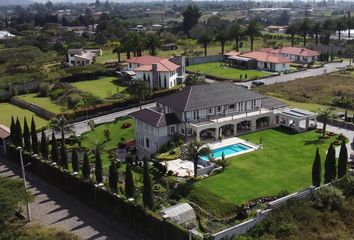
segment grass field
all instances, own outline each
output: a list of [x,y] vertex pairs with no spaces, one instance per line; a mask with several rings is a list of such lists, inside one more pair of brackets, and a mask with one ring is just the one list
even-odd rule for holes
[[[218,62],[214,62],[216,63],[209,63],[192,65],[187,67],[187,70],[190,71],[195,72],[199,72],[203,74],[209,74],[207,75],[223,78],[244,81],[245,81],[262,77],[268,76],[271,74],[269,73],[260,71],[252,70],[246,70],[234,68],[227,67],[223,67],[224,63]],[[247,74],[247,78],[245,78],[246,73]]]
[[[114,122],[101,125],[97,127],[92,131],[83,134],[83,139],[81,145],[84,147],[91,148],[94,144],[99,143],[103,143],[104,147],[104,152],[102,155],[102,159],[104,168],[107,168],[109,165],[109,160],[107,151],[117,147],[122,138],[126,140],[135,139],[135,121],[130,118],[123,118]],[[106,141],[103,131],[108,128],[111,134],[111,139],[108,141]],[[124,129],[121,128],[124,123],[129,123],[132,125],[128,128]]]
[[0,103],[0,113],[1,111],[0,118],[0,123],[5,125],[9,127],[11,123],[11,116],[14,116],[14,118],[18,117],[21,122],[23,121],[24,117],[26,117],[29,122],[31,119],[33,115],[36,123],[36,127],[39,128],[46,126],[48,123],[46,120],[39,117],[32,112],[28,110],[23,109],[11,104],[7,103]]
[[103,77],[96,80],[81,81],[79,82],[72,83],[72,85],[81,90],[84,91],[91,93],[94,95],[103,99],[115,93],[121,93],[125,91],[126,90],[126,86],[119,86],[112,82],[117,79],[114,77]]
[[[210,193],[219,197],[220,201],[224,201],[239,204],[261,197],[277,195],[280,191],[285,190],[292,192],[305,188],[311,185],[311,174],[312,164],[315,154],[316,146],[319,146],[323,163],[324,162],[325,154],[331,140],[318,140],[318,134],[314,131],[297,134],[290,134],[284,131],[272,129],[262,131],[242,136],[241,138],[246,139],[254,143],[258,143],[260,139],[263,139],[264,149],[239,156],[230,158],[230,165],[221,173],[215,176],[209,177],[197,183],[191,193],[196,190],[200,196],[205,199],[203,204],[205,209],[215,209],[217,205],[222,204],[214,200],[210,202],[205,196]],[[219,206],[219,211],[226,211],[228,210]]]
[[37,94],[35,93],[32,94],[20,95],[19,94],[18,98],[27,102],[30,103],[34,104],[53,113],[57,114],[63,112],[64,112],[68,109],[66,107],[55,104],[51,101],[49,97],[37,97]]

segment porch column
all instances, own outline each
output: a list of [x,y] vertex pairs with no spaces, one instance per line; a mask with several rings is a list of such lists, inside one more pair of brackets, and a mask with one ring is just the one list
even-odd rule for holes
[[237,136],[237,123],[235,123],[234,126],[234,136]]
[[196,137],[196,141],[200,141],[200,131],[196,130],[195,129]]
[[256,120],[254,119],[255,120],[251,120],[251,129],[252,133],[254,131],[256,131]]
[[300,132],[300,124],[299,120],[295,120],[295,128],[297,132]]
[[305,127],[306,125],[306,131],[309,127],[309,118],[306,118],[306,122]]

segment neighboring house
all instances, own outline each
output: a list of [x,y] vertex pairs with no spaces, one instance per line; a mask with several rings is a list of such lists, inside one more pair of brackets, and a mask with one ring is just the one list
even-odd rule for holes
[[102,55],[102,50],[100,49],[69,49],[68,52],[68,65],[71,66],[85,66],[93,63],[96,57]]
[[320,55],[320,53],[316,51],[305,48],[295,47],[283,47],[281,48],[276,49],[268,48],[258,49],[257,51],[265,52],[267,53],[271,53],[277,56],[289,59],[289,60],[300,63],[313,63],[317,60]]
[[16,36],[7,31],[0,31],[0,40],[5,40],[10,39],[16,37]]
[[277,56],[271,53],[258,51],[246,52],[243,53],[239,52],[232,51],[225,54],[226,58],[226,62],[235,67],[249,69],[254,69],[270,71],[277,72],[284,72],[289,71],[289,66],[291,61],[283,57]]
[[141,56],[139,57],[135,57],[128,60],[128,71],[134,71],[136,74],[135,79],[140,79],[148,82],[152,88],[172,88],[178,84],[183,83],[185,78],[185,57],[173,57],[169,59],[153,56]]
[[161,47],[161,50],[164,51],[166,51],[177,50],[178,48],[177,44],[173,43],[166,43],[165,45],[164,43]]
[[229,137],[256,131],[281,125],[286,126],[298,132],[306,130],[311,126],[316,126],[316,114],[298,109],[288,109],[285,104],[274,99],[241,87],[229,82],[222,82],[218,83],[190,86],[180,91],[161,98],[157,100],[157,107],[145,109],[130,114],[136,121],[136,143],[138,148],[144,152],[149,153],[154,153],[164,144],[177,135],[184,136],[186,140],[192,138],[197,140],[204,139],[202,140],[211,139],[216,140],[222,137]]
[[265,26],[265,30],[268,32],[273,33],[285,33],[287,28],[287,26],[286,26],[271,25],[266,27]]

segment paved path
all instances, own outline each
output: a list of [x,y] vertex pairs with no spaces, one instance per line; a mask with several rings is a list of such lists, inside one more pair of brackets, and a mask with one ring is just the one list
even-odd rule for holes
[[[49,227],[53,227],[69,231],[77,235],[82,239],[110,239],[129,240],[142,239],[132,230],[118,223],[108,219],[95,210],[92,209],[81,203],[67,194],[49,184],[37,177],[31,174],[27,170],[26,175],[29,184],[29,188],[34,197],[34,201],[30,205],[32,213],[33,222],[42,224]],[[15,178],[19,178],[20,174],[18,167],[4,160],[4,156],[0,156],[0,175]]]

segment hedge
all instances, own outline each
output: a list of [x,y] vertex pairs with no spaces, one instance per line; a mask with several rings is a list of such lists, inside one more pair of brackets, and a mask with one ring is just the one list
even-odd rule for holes
[[101,64],[91,64],[91,65],[72,67],[65,70],[65,76],[60,79],[61,82],[74,82],[88,80],[92,80],[96,79],[100,76],[105,75],[106,71],[105,70],[105,66]]
[[[84,181],[78,177],[72,175],[68,172],[63,171],[47,162],[29,153],[25,152],[23,154],[23,159],[26,165],[30,163],[26,168],[31,172],[60,189],[76,198],[80,201],[96,209],[114,219],[116,219],[137,232],[142,234],[150,239],[162,240],[166,239],[183,240],[188,240],[188,232],[177,225],[169,221],[163,221],[161,217],[145,209],[141,206],[127,201],[126,199],[115,196],[108,191],[107,190],[95,187],[93,183]],[[7,155],[9,159],[19,165],[20,163],[19,154],[14,145],[7,145]]]

